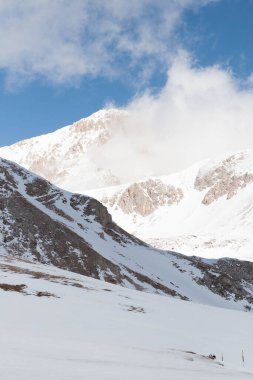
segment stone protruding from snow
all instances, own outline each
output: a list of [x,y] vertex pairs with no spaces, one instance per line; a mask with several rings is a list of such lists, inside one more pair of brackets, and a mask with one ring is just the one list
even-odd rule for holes
[[110,198],[103,198],[101,202],[105,204],[109,203],[110,207],[114,207],[115,206],[121,209],[126,214],[132,213],[136,213],[142,216],[146,216],[152,213],[160,207],[164,206],[168,206],[180,202],[183,197],[183,193],[181,189],[173,186],[164,184],[161,180],[157,179],[148,179],[148,180],[141,182],[134,183],[126,188],[123,192],[116,193]]
[[196,190],[202,191],[204,190],[208,190],[205,195],[202,201],[203,204],[208,205],[224,195],[228,199],[229,199],[236,195],[239,189],[241,189],[245,187],[249,184],[253,182],[253,169],[251,173],[247,172],[243,173],[236,173],[236,167],[238,163],[246,157],[243,153],[239,153],[231,156],[222,161],[220,164],[203,173],[200,169],[200,171],[196,178],[194,186]]

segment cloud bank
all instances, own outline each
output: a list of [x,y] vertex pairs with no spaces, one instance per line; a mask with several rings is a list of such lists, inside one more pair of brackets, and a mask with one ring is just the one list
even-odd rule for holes
[[175,48],[174,32],[180,23],[184,10],[193,7],[199,7],[215,0],[109,0],[25,0],[0,0],[0,69],[5,71],[10,85],[20,81],[27,81],[42,77],[57,84],[72,83],[84,76],[101,76],[112,77],[121,75],[139,66],[143,78],[153,71],[157,64],[166,66]]
[[125,124],[116,126],[111,140],[98,152],[93,152],[93,157],[101,167],[108,167],[124,182],[139,179],[147,176],[168,174],[183,169],[196,162],[206,158],[214,157],[227,152],[249,148],[253,148],[253,88],[249,81],[247,88],[235,79],[231,73],[223,70],[217,66],[205,68],[194,68],[186,55],[182,54],[174,63],[169,70],[167,83],[158,95],[154,96],[147,93],[128,104],[129,118]]

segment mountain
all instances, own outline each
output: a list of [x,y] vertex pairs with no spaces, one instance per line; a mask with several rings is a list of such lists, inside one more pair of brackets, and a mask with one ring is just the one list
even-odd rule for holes
[[150,178],[129,184],[86,192],[94,196],[107,206],[115,221],[129,232],[158,248],[173,250],[183,252],[188,255],[195,255],[210,258],[230,257],[253,261],[253,239],[252,235],[253,225],[253,151],[250,150],[223,156],[216,160],[206,160],[182,172],[167,176]]
[[[1,379],[28,380],[60,379],[65,380],[73,379],[114,380],[122,379],[155,380],[176,379],[180,380],[211,379],[221,380],[230,379],[242,380],[252,378],[253,371],[252,320],[252,314],[238,311],[213,307],[128,289],[46,265],[29,262],[6,256],[0,256],[0,278],[1,318],[0,330],[1,340],[0,357]],[[243,347],[245,358],[244,368],[242,365],[241,351]],[[216,360],[208,359],[209,354],[216,354]]]
[[114,223],[105,206],[96,200],[87,196],[70,193],[60,189],[44,179],[9,161],[0,158],[0,237],[1,241],[0,254],[50,265],[127,287],[150,292],[169,295],[184,300],[188,300],[224,307],[250,310],[253,303],[253,263],[225,259],[210,261],[202,260],[196,257],[188,257],[168,251],[163,251],[155,249],[123,230]]
[[127,115],[124,110],[110,109],[102,110],[86,118],[51,133],[19,142],[9,147],[0,148],[0,156],[18,163],[29,170],[70,191],[76,191],[78,187],[87,189],[107,186],[119,183],[118,178],[108,170],[97,166],[89,155],[91,150],[100,146],[107,142],[111,135],[113,129],[122,124]]
[[107,109],[96,113],[71,125],[49,134],[19,142],[9,147],[0,148],[0,156],[16,162],[67,190],[89,195],[96,198],[104,204],[112,215],[115,222],[127,231],[155,247],[208,258],[229,257],[253,261],[253,205],[252,201],[253,181],[253,151],[232,152],[217,158],[201,162],[181,172],[160,177],[145,178],[131,183],[121,183],[118,177],[107,168],[98,166],[94,156],[94,151],[98,155],[104,143],[109,142],[117,128],[123,128],[128,115],[125,110]]

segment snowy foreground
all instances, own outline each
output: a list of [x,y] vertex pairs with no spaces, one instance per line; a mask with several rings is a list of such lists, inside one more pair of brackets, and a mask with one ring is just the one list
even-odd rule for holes
[[[1,339],[0,356],[1,380],[108,380],[136,380],[235,379],[253,379],[253,314],[232,310],[213,307],[123,288],[52,267],[16,261],[9,258],[0,258],[0,304],[1,312],[0,335]],[[217,355],[217,361],[212,361],[204,356],[211,353]],[[243,348],[245,357],[245,368],[241,364],[241,352]],[[224,358],[223,367],[220,363],[223,353]]]

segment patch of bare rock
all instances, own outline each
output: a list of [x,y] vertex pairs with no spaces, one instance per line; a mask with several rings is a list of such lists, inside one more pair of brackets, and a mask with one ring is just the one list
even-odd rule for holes
[[246,172],[236,174],[235,170],[236,166],[239,161],[244,159],[244,155],[242,153],[233,155],[222,161],[220,165],[210,170],[203,174],[199,173],[196,178],[194,186],[196,190],[200,191],[207,190],[202,201],[203,205],[208,205],[223,196],[229,199],[236,195],[239,189],[241,189],[253,182],[253,173]]
[[124,213],[128,214],[133,212],[138,214],[142,216],[146,216],[152,213],[160,207],[164,206],[168,206],[180,202],[183,197],[183,193],[181,189],[173,186],[164,184],[161,180],[157,179],[149,179],[142,182],[133,183],[122,192],[116,193],[113,197],[107,198],[102,198],[102,203],[107,204],[111,207],[115,206],[121,209]]

